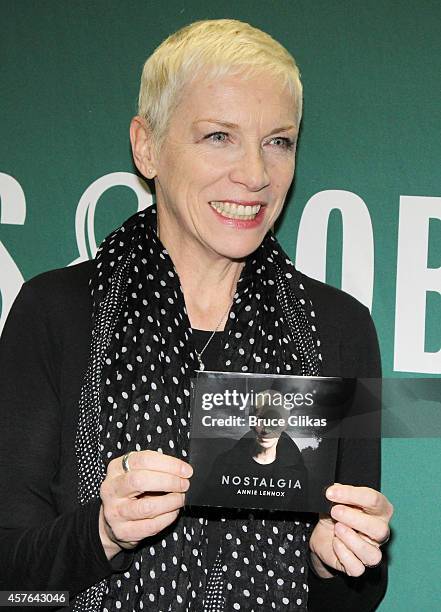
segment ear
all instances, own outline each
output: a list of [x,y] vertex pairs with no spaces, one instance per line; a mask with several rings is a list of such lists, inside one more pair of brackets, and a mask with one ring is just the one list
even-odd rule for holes
[[147,122],[141,116],[135,116],[132,120],[130,126],[130,136],[133,158],[136,166],[142,175],[149,179],[153,179],[156,175],[155,159],[153,141],[153,136]]

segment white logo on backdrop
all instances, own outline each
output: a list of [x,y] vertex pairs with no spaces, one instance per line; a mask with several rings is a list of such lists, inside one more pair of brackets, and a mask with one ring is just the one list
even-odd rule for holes
[[431,218],[441,220],[441,197],[401,196],[400,201],[397,266],[394,368],[398,371],[405,371],[441,374],[441,350],[430,352],[425,350],[427,307],[426,303],[428,291],[441,294],[441,267],[431,268],[427,266],[429,254],[429,226]]
[[[25,195],[22,188],[16,179],[9,175],[0,172],[0,224],[24,225],[26,216],[26,206]],[[19,269],[5,247],[0,240],[0,290],[2,301],[1,305],[0,332],[2,331],[6,318],[8,312],[24,280],[22,275]]]
[[79,254],[79,257],[69,264],[70,266],[95,257],[97,250],[97,246],[95,236],[95,212],[98,201],[105,191],[115,186],[126,186],[132,189],[136,193],[138,204],[138,212],[144,209],[153,203],[153,198],[146,183],[135,175],[127,172],[115,172],[104,176],[93,182],[85,191],[80,199],[77,208],[75,222],[75,231]]
[[[152,195],[146,183],[135,175],[127,172],[115,172],[101,177],[92,183],[85,191],[81,197],[77,207],[75,223],[75,231],[79,255],[70,265],[76,264],[94,257],[97,250],[95,235],[95,214],[98,201],[105,191],[116,186],[124,186],[133,190],[137,197],[137,210],[139,211],[151,205],[153,201]],[[1,209],[0,224],[7,224],[24,225],[26,214],[26,205],[24,192],[17,180],[6,174],[0,172],[0,193]],[[0,334],[11,306],[24,281],[22,274],[9,253],[0,240],[0,288],[2,300],[1,307]]]
[[340,190],[328,190],[319,192],[309,199],[303,211],[298,231],[296,258],[296,266],[304,273],[318,280],[324,281],[326,277],[327,253],[326,255],[328,225],[330,213],[334,210],[340,211],[342,219],[343,231],[342,258],[342,289],[355,297],[370,309],[372,305],[374,278],[374,243],[371,219],[367,206],[359,196],[351,192]]

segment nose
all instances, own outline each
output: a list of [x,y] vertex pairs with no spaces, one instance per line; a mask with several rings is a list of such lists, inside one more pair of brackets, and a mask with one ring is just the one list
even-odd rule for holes
[[239,183],[246,187],[248,191],[256,192],[260,191],[270,184],[270,180],[262,150],[261,149],[250,145],[243,151],[243,155],[235,161],[234,167],[230,173],[230,179],[235,183]]

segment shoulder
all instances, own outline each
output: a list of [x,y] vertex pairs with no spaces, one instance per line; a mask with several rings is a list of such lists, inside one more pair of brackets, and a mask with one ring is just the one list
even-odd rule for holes
[[371,319],[369,311],[366,307],[350,294],[300,273],[301,279],[306,291],[314,306],[316,313],[320,315],[321,320],[326,321],[326,323],[335,327],[340,327],[343,325],[352,325],[369,322]]
[[334,375],[368,377],[375,377],[380,375],[380,359],[378,343],[375,327],[368,308],[362,304],[355,298],[343,291],[299,273],[301,281],[313,305],[313,311],[316,318],[322,353],[325,375]]
[[80,316],[91,315],[92,301],[90,294],[89,281],[94,265],[94,261],[87,261],[73,266],[48,271],[40,274],[25,282],[17,299],[20,299],[36,310],[41,310],[42,314],[53,317],[73,317],[73,321]]
[[220,453],[216,459],[216,464],[223,469],[225,466],[230,465],[236,466],[240,463],[244,456],[249,456],[251,452],[251,448],[254,442],[255,438],[254,432],[250,430],[238,440],[227,450]]
[[301,452],[299,448],[293,439],[284,431],[281,434],[280,439],[278,445],[278,459],[289,460],[289,463],[295,463],[301,460]]
[[73,340],[89,334],[91,323],[92,301],[89,288],[89,279],[93,269],[93,261],[88,261],[74,266],[53,270],[40,274],[24,283],[10,311],[5,329],[13,327],[24,327],[36,334],[44,335],[53,340],[57,344],[64,344],[65,339]]
[[37,296],[55,299],[63,299],[70,298],[76,300],[80,300],[89,294],[89,280],[93,271],[94,263],[92,260],[80,263],[73,266],[51,270],[40,274],[32,278],[24,284],[24,288]]
[[89,290],[89,275],[93,268],[93,261],[78,265],[43,273],[24,283],[8,315],[0,340],[0,362],[7,365],[12,380],[17,375],[27,382],[29,389],[46,387],[52,389],[69,404],[72,396],[77,394],[88,357],[91,331],[92,302]]

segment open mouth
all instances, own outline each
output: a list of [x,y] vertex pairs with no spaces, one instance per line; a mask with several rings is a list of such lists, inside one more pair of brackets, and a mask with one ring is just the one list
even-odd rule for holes
[[262,206],[261,204],[249,205],[238,204],[231,202],[223,202],[213,201],[209,204],[215,211],[225,218],[246,221],[254,220],[257,216]]

